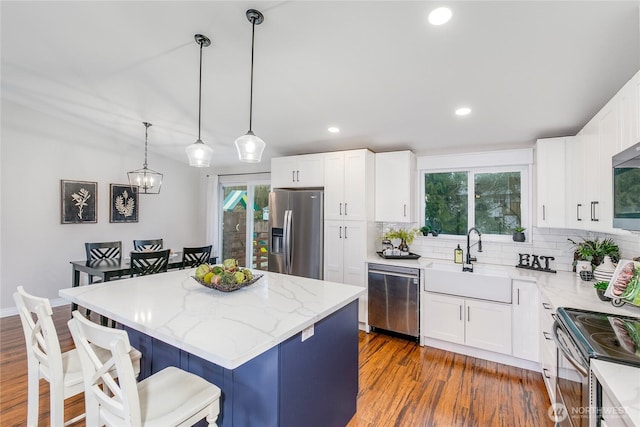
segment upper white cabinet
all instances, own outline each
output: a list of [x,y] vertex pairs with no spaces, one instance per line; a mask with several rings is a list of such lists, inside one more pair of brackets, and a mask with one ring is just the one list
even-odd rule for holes
[[565,179],[565,174],[566,156],[565,152],[566,142],[566,138],[539,139],[536,144],[536,168],[537,200],[536,223],[538,227],[553,227],[560,228],[565,227],[566,222]]
[[611,158],[617,153],[640,141],[640,71],[583,127],[576,137],[556,138],[539,140],[536,145],[536,168],[537,174],[536,185],[536,226],[543,227],[571,228],[601,232],[614,232],[612,225],[612,171]]
[[272,188],[299,188],[324,187],[324,153],[316,154],[272,158],[271,163],[271,182]]
[[620,107],[620,143],[617,152],[622,151],[640,141],[640,70],[621,90],[618,95],[620,99],[619,103]]
[[326,153],[324,160],[325,192],[324,204],[325,208],[325,220],[373,220],[373,187],[374,155],[371,151],[364,149],[347,151]]
[[381,222],[414,222],[414,199],[416,199],[415,186],[416,156],[410,151],[398,151],[396,152],[376,153],[375,158],[375,220]]

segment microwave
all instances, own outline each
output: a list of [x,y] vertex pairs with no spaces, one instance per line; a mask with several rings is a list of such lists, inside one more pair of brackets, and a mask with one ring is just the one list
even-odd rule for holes
[[640,231],[640,141],[634,145],[612,157],[613,177],[613,227],[629,230]]

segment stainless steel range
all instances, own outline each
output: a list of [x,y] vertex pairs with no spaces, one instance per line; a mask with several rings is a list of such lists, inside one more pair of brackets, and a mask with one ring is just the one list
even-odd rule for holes
[[558,350],[556,406],[567,412],[559,421],[560,426],[590,426],[599,425],[599,410],[601,406],[601,394],[598,384],[590,375],[589,364],[591,358],[640,367],[640,318],[607,314],[569,308],[558,308],[557,319],[554,325],[554,336]]

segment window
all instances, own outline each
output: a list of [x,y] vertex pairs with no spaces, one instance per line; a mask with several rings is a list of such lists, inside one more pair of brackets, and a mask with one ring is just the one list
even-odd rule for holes
[[430,226],[442,234],[465,235],[471,226],[478,228],[483,234],[510,235],[516,226],[526,226],[527,220],[523,216],[523,196],[526,196],[526,188],[523,184],[524,168],[516,168],[470,169],[465,171],[431,172],[424,173],[425,225]]
[[220,205],[222,222],[221,227],[221,259],[234,258],[238,260],[239,265],[262,270],[268,270],[268,201],[270,186],[269,182],[259,181],[242,180],[243,176],[223,177],[220,187]]

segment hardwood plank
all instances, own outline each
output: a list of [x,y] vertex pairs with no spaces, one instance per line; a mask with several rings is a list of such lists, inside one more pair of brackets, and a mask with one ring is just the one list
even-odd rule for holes
[[[541,374],[428,347],[420,347],[414,342],[382,334],[359,332],[360,374],[357,412],[347,427],[415,426],[552,426],[553,422],[546,416],[549,403]],[[26,353],[22,328],[17,315],[0,319],[0,426],[22,426],[26,424],[27,392],[27,374]],[[74,347],[66,323],[70,316],[70,306],[54,307],[54,319],[63,351]],[[42,380],[40,391],[40,425],[49,425],[49,384]],[[65,418],[68,419],[84,412],[83,394],[65,401]],[[85,426],[84,421],[79,421],[74,427]]]

